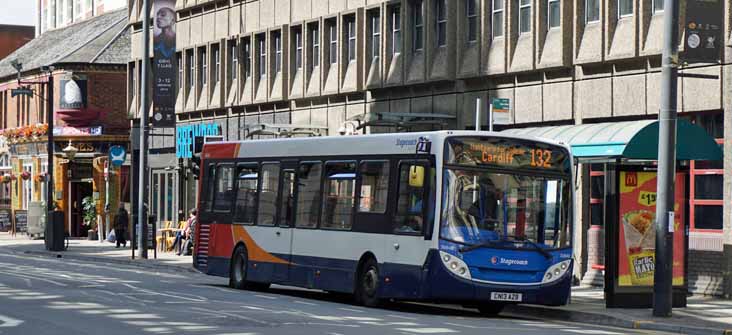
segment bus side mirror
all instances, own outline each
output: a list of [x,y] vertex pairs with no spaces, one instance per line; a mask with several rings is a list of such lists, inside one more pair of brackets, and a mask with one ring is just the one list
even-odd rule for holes
[[422,166],[418,166],[414,165],[409,167],[409,186],[416,188],[422,188],[424,184],[424,180],[425,168]]

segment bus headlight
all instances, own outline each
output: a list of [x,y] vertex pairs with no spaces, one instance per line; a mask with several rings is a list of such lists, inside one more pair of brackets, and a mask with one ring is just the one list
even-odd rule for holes
[[569,259],[553,265],[549,267],[546,271],[542,280],[542,283],[549,283],[557,280],[561,278],[568,270],[571,263],[571,259]]
[[444,252],[440,251],[440,257],[442,261],[444,266],[451,272],[459,277],[467,279],[471,279],[470,271],[466,263],[463,262],[460,258],[456,257]]

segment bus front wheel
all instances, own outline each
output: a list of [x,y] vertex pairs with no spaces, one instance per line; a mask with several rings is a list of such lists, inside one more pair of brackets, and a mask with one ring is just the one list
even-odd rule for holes
[[379,274],[377,264],[373,258],[370,259],[366,260],[359,274],[358,285],[356,291],[356,298],[357,302],[365,306],[372,307],[380,305],[380,300],[377,295],[379,282]]
[[248,258],[246,250],[243,246],[238,246],[234,252],[232,257],[229,274],[229,287],[237,289],[245,289],[247,285],[246,286],[246,281]]

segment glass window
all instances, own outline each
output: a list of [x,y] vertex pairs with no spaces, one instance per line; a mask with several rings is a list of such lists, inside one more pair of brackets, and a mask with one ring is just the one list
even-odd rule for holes
[[266,69],[266,59],[267,55],[266,44],[266,39],[264,34],[260,34],[258,38],[258,50],[259,54],[258,69],[259,72],[258,75],[260,79],[265,76],[267,72]]
[[248,224],[254,224],[256,218],[258,199],[257,195],[258,185],[258,168],[257,164],[246,164],[238,167],[237,175],[238,191],[236,197],[236,202],[234,222]]
[[345,230],[350,230],[352,223],[352,213],[354,205],[356,173],[356,162],[327,162],[325,166],[325,183],[323,193],[323,206],[321,228]]
[[292,227],[293,214],[295,179],[295,172],[291,170],[283,171],[282,180],[282,195],[280,199],[280,211],[279,226],[286,227]]
[[477,40],[478,22],[477,7],[476,0],[466,0],[465,3],[467,22],[467,42],[474,42]]
[[620,17],[624,17],[633,15],[634,10],[633,7],[633,0],[618,0],[618,16]]
[[321,182],[322,162],[302,162],[299,167],[298,172],[297,195],[296,218],[295,222],[297,227],[310,228],[317,228],[321,198],[320,194]]
[[503,21],[504,17],[504,0],[492,0],[493,5],[492,12],[492,34],[493,38],[499,37],[503,36],[504,25]]
[[723,229],[723,205],[694,205],[694,229],[710,229],[719,230]]
[[[215,191],[215,179],[216,169],[214,164],[212,164],[207,167],[207,172],[206,181],[207,181],[205,197],[206,201],[206,205],[204,207],[206,211],[211,212],[213,208],[214,199]],[[155,192],[158,193],[160,192]]]
[[604,176],[591,176],[590,183],[591,181],[591,198],[598,199],[604,199]]
[[381,37],[380,30],[381,28],[380,15],[378,11],[373,11],[371,15],[371,20],[370,18],[371,26],[371,52],[372,58],[377,58],[380,54],[380,47]]
[[604,208],[602,203],[594,203],[590,205],[590,223],[591,225],[602,226],[604,225],[604,212],[603,208]]
[[189,89],[193,89],[195,82],[193,78],[194,70],[194,59],[193,50],[188,50],[190,51],[187,51],[187,80],[189,85]]
[[251,59],[252,55],[251,50],[251,42],[249,38],[245,38],[242,43],[243,59],[243,63],[244,69],[243,68],[244,77],[248,79],[251,75]]
[[328,27],[329,33],[329,60],[330,64],[337,64],[337,45],[338,41],[337,28],[335,21],[331,21]]
[[560,0],[548,0],[548,5],[547,22],[548,28],[552,28],[559,27],[561,23],[561,16]]
[[531,32],[531,17],[532,19],[531,10],[531,0],[519,0],[519,33],[526,33]]
[[400,6],[391,7],[391,22],[392,44],[392,54],[396,54],[401,52],[402,45],[401,32],[401,17]]
[[220,50],[219,45],[214,45],[213,47],[212,45],[213,53],[213,60],[215,65],[213,77],[214,79],[214,84],[218,84],[220,80],[221,64]]
[[208,70],[208,60],[206,51],[205,47],[199,49],[200,58],[199,59],[200,64],[199,73],[199,79],[201,86],[205,85],[207,84]]
[[[426,199],[425,194],[425,184],[423,179],[423,183],[410,183],[410,175],[420,169],[426,170],[429,165],[425,160],[418,162],[400,162],[399,172],[397,210],[394,218],[393,227],[395,233],[421,233],[424,225],[424,212]],[[424,173],[421,175],[426,178]]]
[[356,28],[355,17],[350,16],[346,18],[348,49],[348,58],[349,62],[356,60]]
[[221,212],[229,212],[234,193],[233,178],[234,166],[221,165],[217,167],[216,178],[216,185],[214,199],[214,211]]
[[446,0],[437,0],[435,4],[436,20],[436,31],[437,45],[438,47],[446,45],[447,33],[447,21],[446,4]]
[[294,29],[294,40],[295,46],[294,44],[295,52],[295,68],[299,70],[300,69],[302,69],[302,53],[303,49],[302,40],[302,32],[300,28],[299,27]]
[[600,0],[585,0],[585,9],[586,21],[587,23],[599,21],[600,17]]
[[412,5],[413,34],[413,51],[421,51],[423,48],[423,36],[424,38],[423,29],[423,4],[422,0],[415,0]]
[[229,57],[231,60],[231,67],[229,71],[230,74],[229,77],[232,81],[237,79],[239,66],[238,65],[238,48],[236,44],[236,41],[231,41],[229,47]]
[[279,163],[264,163],[261,167],[261,188],[259,194],[259,201],[257,214],[257,224],[260,225],[270,226],[275,224],[279,177],[280,168]]
[[694,189],[695,199],[700,200],[723,200],[723,175],[719,174],[698,174],[694,176]]
[[312,67],[316,67],[319,66],[320,60],[320,38],[319,31],[317,23],[310,25],[310,35],[311,37],[310,42],[311,48],[310,52],[311,52],[310,56]]
[[389,161],[362,161],[360,167],[360,172],[361,186],[358,210],[360,212],[366,212],[383,213],[386,211],[389,181]]
[[275,59],[274,70],[275,74],[277,74],[281,72],[282,66],[282,43],[281,34],[279,31],[273,33],[275,52]]
[[[178,72],[178,79],[177,77],[178,85],[178,90],[182,90],[184,86],[184,66],[182,56],[182,54],[177,52],[176,57]],[[134,69],[132,69],[132,73],[134,73]]]

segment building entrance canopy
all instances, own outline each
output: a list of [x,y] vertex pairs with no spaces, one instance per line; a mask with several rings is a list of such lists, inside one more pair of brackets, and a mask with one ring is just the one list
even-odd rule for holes
[[[658,149],[659,125],[658,121],[652,120],[589,124],[511,129],[502,131],[503,134],[530,136],[549,139],[568,144],[571,148],[574,157],[580,160],[606,159],[657,160]],[[722,151],[714,140],[704,129],[685,120],[677,119],[677,131],[676,156],[677,160],[722,160]]]

